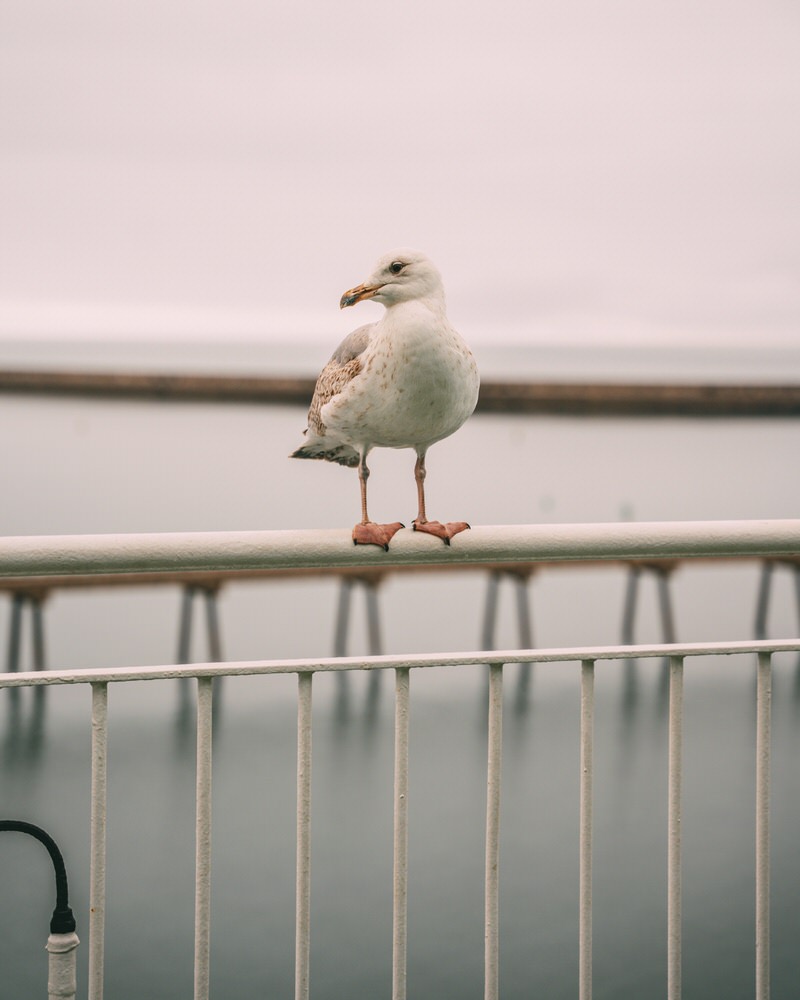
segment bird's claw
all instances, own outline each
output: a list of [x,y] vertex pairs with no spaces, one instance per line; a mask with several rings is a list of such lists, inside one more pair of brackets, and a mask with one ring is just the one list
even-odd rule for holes
[[412,526],[413,530],[431,534],[441,539],[448,546],[455,535],[471,527],[467,522],[450,522],[443,524],[437,521],[421,521],[417,519],[413,522]]
[[370,521],[357,524],[353,529],[352,536],[354,545],[365,544],[373,544],[382,547],[385,551],[389,551],[389,543],[397,532],[405,526],[398,521],[390,524],[379,524]]

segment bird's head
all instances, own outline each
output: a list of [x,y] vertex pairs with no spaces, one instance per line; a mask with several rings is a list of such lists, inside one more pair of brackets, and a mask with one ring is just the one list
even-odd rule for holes
[[388,307],[401,302],[429,298],[444,298],[441,275],[433,263],[420,251],[403,248],[384,255],[379,259],[373,272],[365,282],[345,292],[340,301],[340,307],[345,308],[365,299],[372,299]]

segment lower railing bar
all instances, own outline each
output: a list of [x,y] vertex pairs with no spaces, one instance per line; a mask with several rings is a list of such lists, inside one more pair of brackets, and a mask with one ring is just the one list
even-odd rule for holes
[[488,703],[488,744],[485,879],[485,1000],[498,1000],[499,994],[499,842],[502,748],[502,692],[503,664],[494,664],[490,667]]
[[194,1000],[207,1000],[209,992],[211,869],[212,776],[213,678],[201,677],[197,679],[197,739],[196,762],[196,861],[195,916]]
[[667,991],[668,1000],[680,1000],[681,994],[682,951],[681,936],[682,906],[682,872],[681,855],[682,839],[681,832],[683,713],[683,659],[677,655],[670,658],[670,668],[668,774],[668,926],[667,959],[668,964]]
[[580,766],[579,873],[580,922],[579,927],[579,1000],[591,1000],[592,994],[592,865],[593,843],[593,745],[594,713],[594,663],[590,660],[583,660],[581,670]]
[[494,650],[421,654],[395,654],[372,657],[353,657],[192,663],[184,665],[174,665],[39,671],[0,674],[0,688],[62,684],[119,682],[187,677],[260,675],[311,672],[330,672],[365,669],[427,668],[492,664],[534,662],[538,663],[577,662],[590,658],[596,661],[659,658],[666,657],[721,656],[764,653],[800,652],[800,639],[627,646]]
[[408,874],[408,807],[410,670],[403,668],[396,670],[395,683],[395,747],[394,770],[394,854],[393,899],[393,977],[392,1000],[405,1000],[407,988],[407,896]]
[[308,1000],[309,994],[310,960],[310,891],[311,851],[310,832],[311,810],[312,724],[312,673],[298,673],[297,767],[296,908],[295,1000]]
[[106,830],[107,808],[107,740],[108,692],[106,683],[92,683],[91,793],[90,830],[89,940],[88,957],[88,1000],[102,1000],[104,987],[104,942],[106,899]]
[[757,680],[756,775],[756,1000],[768,1000],[770,992],[770,833],[769,829],[771,766],[771,697],[772,675],[771,658],[769,654],[762,654],[758,657]]

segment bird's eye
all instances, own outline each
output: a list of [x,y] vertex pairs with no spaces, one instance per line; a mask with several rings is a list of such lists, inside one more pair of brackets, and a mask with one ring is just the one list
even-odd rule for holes
[[395,261],[390,264],[389,270],[394,274],[399,274],[403,269],[406,265],[400,261]]

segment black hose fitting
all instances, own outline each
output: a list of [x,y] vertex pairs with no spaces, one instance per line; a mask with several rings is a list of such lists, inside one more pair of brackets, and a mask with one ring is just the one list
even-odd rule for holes
[[40,828],[27,822],[14,820],[0,820],[0,831],[8,830],[25,833],[33,837],[45,846],[51,858],[54,867],[56,886],[56,905],[50,924],[50,933],[55,934],[63,934],[75,932],[76,922],[68,901],[68,885],[65,865],[60,850],[50,835]]

